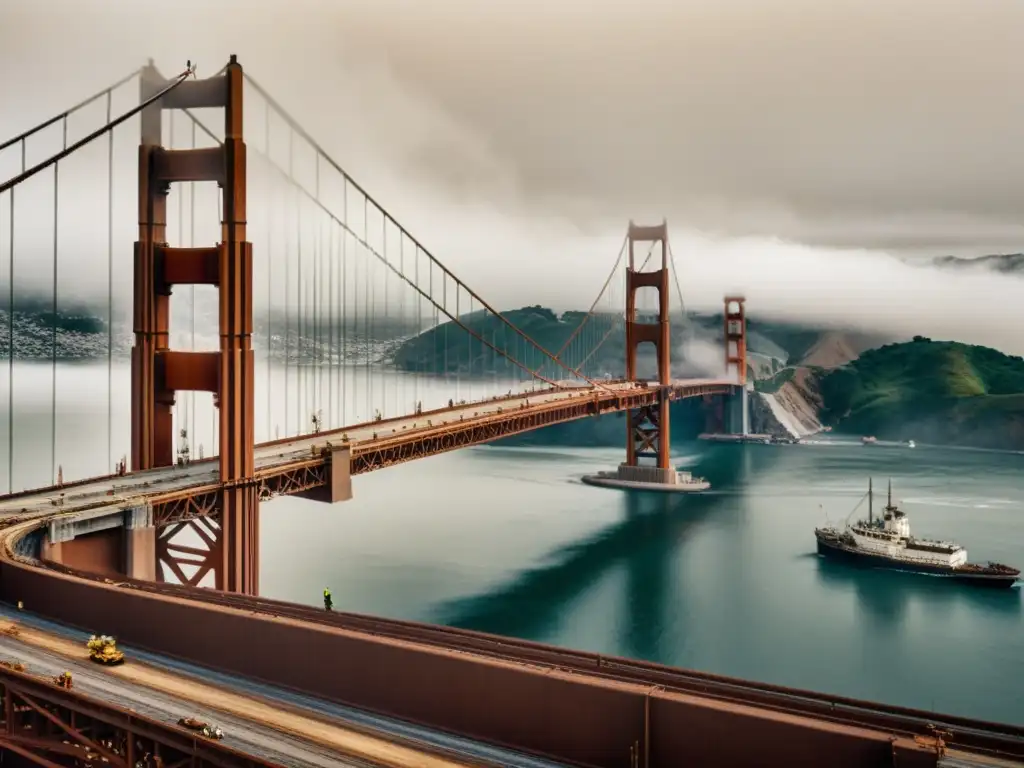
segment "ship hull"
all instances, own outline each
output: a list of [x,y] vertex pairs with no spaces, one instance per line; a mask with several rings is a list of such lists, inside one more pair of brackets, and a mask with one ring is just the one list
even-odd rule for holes
[[908,562],[862,551],[845,545],[840,542],[817,537],[817,554],[863,567],[881,568],[943,577],[958,582],[981,587],[1003,589],[1012,587],[1018,579],[1017,575],[998,573],[974,572],[961,572],[956,569],[935,565]]

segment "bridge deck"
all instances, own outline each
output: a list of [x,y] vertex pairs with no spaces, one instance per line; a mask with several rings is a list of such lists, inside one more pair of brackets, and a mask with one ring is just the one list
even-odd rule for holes
[[[659,388],[622,382],[611,382],[603,389],[580,387],[566,390],[519,394],[482,402],[474,402],[429,412],[260,444],[255,447],[256,473],[265,479],[299,464],[324,461],[313,450],[329,442],[338,443],[346,436],[355,461],[358,456],[374,452],[384,443],[417,441],[427,434],[453,426],[515,418],[568,402],[583,402],[597,397],[605,410],[616,411],[615,399],[629,396],[655,398]],[[144,497],[159,497],[219,486],[216,456],[184,465],[129,473],[123,476],[107,476],[66,485],[32,490],[0,498],[0,515],[45,512],[47,516],[82,511],[96,507],[128,507],[142,503]],[[725,380],[702,379],[673,382],[677,395],[736,386]],[[589,415],[582,412],[573,419]]]

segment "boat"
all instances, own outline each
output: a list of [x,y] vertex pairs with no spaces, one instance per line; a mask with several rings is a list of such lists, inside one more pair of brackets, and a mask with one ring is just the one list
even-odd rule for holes
[[916,446],[915,441],[911,440],[907,441],[907,446],[910,448],[915,448]]
[[864,445],[874,444],[877,442],[877,438],[874,436],[863,436],[861,439]]
[[887,504],[880,519],[875,519],[873,512],[873,488],[869,479],[868,500],[868,518],[852,525],[847,523],[843,530],[833,527],[815,528],[818,555],[872,567],[885,568],[944,577],[973,585],[1009,589],[1020,577],[1020,570],[1000,563],[968,563],[966,550],[957,543],[916,538],[911,533],[909,520],[905,512],[892,502],[892,485],[889,481]]

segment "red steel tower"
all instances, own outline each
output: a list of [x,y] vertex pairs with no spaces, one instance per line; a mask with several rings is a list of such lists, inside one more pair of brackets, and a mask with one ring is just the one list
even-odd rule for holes
[[[135,248],[133,318],[135,341],[132,351],[132,433],[131,466],[133,471],[170,466],[175,461],[171,409],[178,391],[212,391],[219,414],[219,478],[223,485],[219,507],[220,537],[214,570],[218,589],[253,594],[258,593],[258,496],[254,481],[254,359],[251,345],[252,323],[252,245],[246,241],[246,148],[243,138],[243,72],[234,55],[222,75],[184,83],[142,112],[139,158],[139,238]],[[221,242],[214,246],[194,248],[172,247],[167,243],[166,220],[167,198],[171,183],[216,181],[222,192],[223,212]],[[169,304],[173,285],[213,285],[218,287],[220,349],[215,352],[182,352],[169,349]],[[213,148],[172,150],[162,147],[162,112],[167,108],[220,108],[225,110],[224,144]],[[140,78],[143,100],[160,91],[167,84],[150,62]]]
[[[647,341],[655,345],[658,361],[658,383],[662,387],[659,404],[627,412],[627,456],[625,465],[638,467],[640,458],[655,458],[658,469],[671,470],[669,421],[670,349],[671,344],[669,306],[668,235],[667,222],[654,226],[639,226],[630,221],[627,237],[628,243],[628,257],[626,291],[626,380],[636,381],[637,346]],[[636,318],[636,291],[644,287],[655,287],[659,295],[658,323],[639,323]],[[656,270],[638,271],[635,262],[635,243],[661,243],[661,268]]]
[[724,331],[726,374],[728,376],[731,369],[735,366],[738,376],[737,382],[741,387],[745,387],[747,375],[746,325],[745,314],[745,298],[738,296],[727,296],[724,300]]

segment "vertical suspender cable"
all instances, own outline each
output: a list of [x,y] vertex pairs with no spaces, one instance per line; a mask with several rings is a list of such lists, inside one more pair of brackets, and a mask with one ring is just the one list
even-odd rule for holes
[[[191,319],[191,348],[194,352],[196,345],[196,287],[193,283],[190,287]],[[189,239],[190,247],[195,247],[195,182],[190,182],[190,234]],[[196,393],[193,391],[189,393],[191,423],[187,426],[192,440],[196,439],[195,425],[196,413]],[[192,120],[191,133],[191,146],[194,150],[197,146],[196,123]]]
[[[364,333],[365,337],[364,352],[366,358],[367,404],[369,419],[373,419],[373,411],[372,382],[370,372],[370,350],[371,346],[370,331],[370,306],[372,299],[370,292],[370,273],[372,264],[368,257],[364,280]],[[363,219],[364,223],[363,242],[368,244],[368,200],[364,194],[364,208]]]
[[[272,441],[273,437],[272,356],[271,352],[273,335],[272,330],[272,265],[273,261],[272,254],[273,243],[271,225],[271,211],[275,208],[272,206],[267,212],[267,252],[266,256],[267,264],[267,323],[266,334],[267,376],[267,439]],[[265,124],[264,128],[265,151],[268,161],[271,156],[270,137],[270,104],[265,102]],[[268,198],[271,193],[268,187]]]
[[335,425],[334,394],[335,337],[335,325],[336,321],[335,310],[335,227],[329,221],[328,244],[328,354],[328,421],[330,428],[341,425]]
[[[9,339],[9,379],[8,383],[9,393],[13,393],[13,365],[14,353],[12,339]],[[8,309],[9,337],[13,337],[13,307],[9,304]],[[8,429],[9,437],[13,432],[13,408],[9,407],[8,412]],[[12,262],[9,274],[9,279],[11,284],[10,293],[13,300],[13,249],[12,247],[11,260]],[[14,223],[12,210],[10,225],[11,233],[13,234]],[[10,484],[10,475],[9,477],[9,493],[14,492]],[[9,461],[13,456],[13,451],[10,451]],[[11,197],[13,203],[13,190],[11,190]]]
[[297,332],[296,338],[297,354],[297,388],[296,409],[298,434],[304,434],[303,429],[304,419],[303,408],[305,393],[303,387],[305,380],[304,372],[305,362],[303,355],[305,348],[303,341],[305,325],[303,294],[304,290],[302,274],[302,200],[299,196],[297,204],[297,225],[296,229],[297,243],[297,273],[296,277],[297,291],[297,318],[296,322]]
[[[384,333],[387,334],[388,322],[389,318],[388,313],[388,277],[390,270],[385,268],[384,273],[383,302],[383,325]],[[386,265],[388,265],[387,244],[387,216],[382,216],[382,251]],[[381,367],[382,391],[382,401],[381,412],[383,414],[387,405],[387,397],[386,393],[387,385],[386,372],[383,366]]]
[[[422,314],[422,292],[420,284],[419,270],[420,264],[420,249],[416,245],[414,249],[415,257],[414,277],[417,289],[416,325],[415,323],[417,347],[421,350],[417,355],[417,359],[423,354],[422,349],[426,341],[423,317]],[[413,378],[414,397],[418,405],[420,401],[419,386],[419,377],[418,375]],[[418,368],[415,373],[419,374]]]
[[[320,381],[322,370],[321,366],[322,358],[322,300],[321,288],[323,280],[322,263],[323,254],[322,227],[316,224],[314,238],[314,258],[311,297],[313,334],[314,338],[313,345],[314,353],[312,363],[313,381],[312,385],[313,399],[311,409],[319,419],[321,415],[322,405]],[[320,202],[320,156],[318,151],[314,150],[315,194],[316,203]]]
[[[54,163],[54,201],[53,224],[53,269],[52,302],[52,363],[51,386],[51,475],[55,485],[56,475],[56,395],[57,361],[57,332],[58,320],[57,316],[58,306],[57,294],[58,284],[58,261],[59,173],[59,163]],[[65,137],[64,142],[66,150],[66,119],[65,122]]]
[[[182,428],[181,407],[178,393],[174,393],[172,440],[176,453],[181,446],[177,436]],[[178,237],[176,245],[180,247],[184,245],[183,212],[183,191],[180,185],[172,185],[172,191],[178,202]],[[175,110],[170,110],[169,115],[169,149],[175,150],[175,119]],[[174,326],[173,309],[174,304],[172,302],[170,308],[171,314],[168,331],[169,335]],[[171,346],[177,346],[172,337]]]
[[367,292],[369,300],[368,309],[368,320],[367,324],[368,338],[367,374],[369,386],[372,411],[383,410],[383,403],[380,410],[375,407],[374,384],[374,369],[373,365],[377,344],[376,291],[375,275],[377,266],[376,259],[369,259],[366,274],[368,287]]
[[342,426],[347,424],[347,370],[348,348],[347,303],[347,243],[349,238],[346,230],[348,225],[348,180],[344,179],[343,198],[345,229],[341,231],[342,241],[342,275],[341,292],[342,296],[340,309],[342,314],[342,351],[341,364],[342,384],[340,388],[340,398],[342,405]]
[[[15,224],[15,190],[12,186],[10,193],[10,214],[9,253],[10,275],[9,298],[9,324],[8,331],[10,356],[9,367],[10,375],[8,412],[9,426],[8,455],[9,473],[9,492],[13,493],[14,401],[14,331],[15,291],[14,286],[15,282],[15,238],[14,234]],[[26,171],[26,143],[22,139],[21,148],[21,173]]]
[[322,395],[321,380],[323,356],[323,328],[324,322],[323,315],[322,286],[324,281],[323,272],[323,262],[324,254],[322,226],[318,224],[316,228],[316,236],[314,242],[314,275],[312,287],[312,319],[315,339],[314,346],[314,356],[313,407],[319,418],[322,408]]
[[[290,310],[291,271],[290,258],[291,241],[288,224],[286,219],[284,236],[285,244],[285,320],[284,343],[285,431],[285,436],[290,436],[288,422],[290,415],[290,409],[288,403],[288,398],[290,394],[290,335],[291,331]],[[294,150],[294,132],[289,129],[289,177],[293,176]],[[297,191],[293,197],[297,207],[298,195]]]
[[[218,456],[220,454],[218,422],[218,408],[214,406],[211,410],[213,437],[213,444],[216,448]],[[224,218],[223,203],[224,201],[223,194],[217,195],[218,205],[218,219],[221,224],[222,232]]]
[[[406,335],[406,289],[398,286],[399,293],[398,298],[398,338],[403,339]],[[398,270],[404,278],[406,274],[406,235],[399,227],[398,232]],[[395,344],[395,353],[392,355],[395,381],[400,383],[402,389],[401,393],[402,399],[405,392],[404,383],[407,377],[399,376],[397,353],[399,345]],[[408,400],[405,407],[409,407]],[[401,414],[401,407],[397,412]]]
[[[112,403],[113,399],[112,393],[113,329],[113,179],[114,133],[112,129],[107,133],[108,141],[108,241],[107,245],[108,273],[108,302],[107,313],[108,335],[108,391],[107,395],[108,469],[113,466],[112,437],[112,416],[113,412]],[[110,123],[112,115],[112,92],[108,90],[106,104],[106,122]]]

